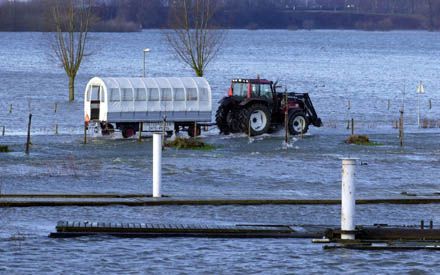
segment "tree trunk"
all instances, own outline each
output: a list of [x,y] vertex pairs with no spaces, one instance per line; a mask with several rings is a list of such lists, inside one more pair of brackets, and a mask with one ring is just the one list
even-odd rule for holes
[[69,76],[69,101],[74,101],[74,86],[75,76]]
[[428,0],[427,3],[428,1],[429,15],[429,30],[432,31],[434,30],[434,26],[433,13],[433,5],[432,0]]
[[203,73],[203,69],[195,68],[194,69],[197,77],[203,77],[204,71]]

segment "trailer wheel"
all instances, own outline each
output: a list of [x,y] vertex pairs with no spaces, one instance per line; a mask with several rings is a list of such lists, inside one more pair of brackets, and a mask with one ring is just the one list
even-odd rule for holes
[[101,134],[104,136],[109,135],[114,133],[114,128],[112,124],[109,124],[105,123],[107,124],[102,123],[101,126]]
[[270,127],[271,123],[271,118],[270,113],[268,107],[262,104],[254,104],[242,110],[239,115],[240,128],[245,132],[251,136],[261,135],[262,134],[267,133]]
[[307,133],[309,125],[306,117],[304,113],[302,112],[295,112],[290,115],[289,118],[288,124],[289,132],[291,135],[298,135]]
[[199,125],[197,125],[196,132],[195,134],[195,130],[194,125],[190,125],[188,128],[188,136],[191,137],[200,136],[201,132],[201,126]]
[[123,128],[122,130],[122,134],[123,138],[128,138],[133,136],[137,133],[136,132],[133,127],[126,127],[128,128]]

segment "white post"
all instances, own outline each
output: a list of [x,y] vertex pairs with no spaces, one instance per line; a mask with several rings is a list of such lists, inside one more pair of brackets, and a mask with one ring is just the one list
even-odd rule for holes
[[[342,160],[342,180],[341,203],[341,231],[355,231],[355,224],[354,220],[355,212],[355,203],[356,205],[355,196],[355,186],[354,177],[355,173],[356,159],[352,158],[347,158]],[[341,239],[346,240],[354,240],[355,238],[354,233],[341,233]]]
[[161,197],[161,179],[162,175],[161,170],[162,146],[162,134],[158,133],[154,133],[153,136],[153,197]]
[[149,48],[145,48],[143,51],[144,55],[143,56],[143,76],[145,79],[146,75],[146,54],[151,51],[150,50]]
[[420,98],[419,100],[420,94],[425,94],[423,82],[421,80],[417,88],[417,112],[418,128],[421,128],[420,117]]
[[418,109],[417,110],[417,114],[418,128],[421,128],[420,121],[420,101],[419,96],[420,98],[420,93],[417,93],[417,105]]

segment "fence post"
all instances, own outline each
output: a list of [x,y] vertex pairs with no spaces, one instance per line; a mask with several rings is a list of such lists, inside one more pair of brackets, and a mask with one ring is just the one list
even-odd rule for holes
[[162,148],[162,134],[160,133],[153,133],[153,197],[161,197],[161,181],[162,175],[161,170]]
[[87,122],[84,122],[84,138],[83,143],[86,144],[87,144]]
[[354,120],[352,117],[351,122],[351,135],[354,135]]
[[355,229],[355,220],[354,222],[356,200],[355,195],[355,183],[354,179],[355,173],[356,159],[352,158],[343,158],[342,161],[342,173],[341,196],[341,239],[346,240],[355,240],[355,235],[354,231]]
[[27,139],[25,153],[28,154],[29,154],[31,140],[30,139],[30,133],[31,125],[32,115],[30,112],[29,116],[27,132]]
[[402,110],[400,110],[399,127],[399,134],[400,146],[403,147],[404,145],[404,116],[403,118],[404,111]]
[[139,129],[138,142],[142,142],[142,136],[143,126],[143,122],[140,122],[139,125]]
[[286,89],[284,96],[285,96],[284,100],[285,104],[284,116],[285,122],[285,142],[287,146],[289,140],[288,139],[288,121],[288,98],[287,91]]

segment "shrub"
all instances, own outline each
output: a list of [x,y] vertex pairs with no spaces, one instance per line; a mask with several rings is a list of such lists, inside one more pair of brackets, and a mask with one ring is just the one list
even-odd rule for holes
[[370,141],[368,136],[366,135],[350,135],[345,141],[345,143],[349,144],[364,145],[380,145],[376,143]]
[[214,148],[212,145],[207,144],[201,140],[196,138],[186,138],[176,137],[174,140],[165,142],[165,147],[170,147],[180,149],[187,149],[206,150],[210,150]]
[[10,152],[9,147],[5,145],[0,145],[0,152]]

